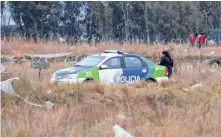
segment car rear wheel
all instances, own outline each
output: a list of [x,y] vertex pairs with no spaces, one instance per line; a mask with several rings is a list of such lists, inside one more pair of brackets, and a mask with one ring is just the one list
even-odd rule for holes
[[156,83],[157,81],[157,80],[153,78],[150,78],[146,79],[146,82],[149,83]]

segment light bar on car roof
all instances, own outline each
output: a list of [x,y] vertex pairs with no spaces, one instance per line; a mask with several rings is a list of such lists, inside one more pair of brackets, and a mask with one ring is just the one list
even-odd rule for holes
[[123,54],[123,51],[117,50],[105,50],[104,53],[112,53]]

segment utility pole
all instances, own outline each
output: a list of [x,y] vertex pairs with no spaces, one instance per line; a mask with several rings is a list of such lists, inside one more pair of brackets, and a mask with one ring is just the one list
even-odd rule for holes
[[121,4],[124,18],[125,32],[125,36],[127,43],[129,39],[129,34],[128,36],[129,31],[128,26],[129,28],[128,17],[128,9],[129,3],[127,2],[122,2]]
[[221,34],[221,26],[220,24],[219,33],[219,38],[218,39],[220,40],[218,40],[220,44]]
[[144,17],[145,21],[146,33],[146,40],[149,45],[150,40],[149,39],[149,34],[148,21],[148,16],[147,11],[148,3],[146,0],[144,3]]

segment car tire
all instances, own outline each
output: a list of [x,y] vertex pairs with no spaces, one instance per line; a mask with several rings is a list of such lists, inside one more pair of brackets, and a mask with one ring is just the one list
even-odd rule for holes
[[149,83],[156,83],[157,81],[157,80],[153,78],[150,78],[146,79],[146,82]]
[[221,65],[221,59],[215,59],[217,58],[213,59],[209,62],[209,64],[210,66],[217,65],[220,67]]
[[84,83],[89,83],[93,82],[93,79],[87,79],[82,82]]

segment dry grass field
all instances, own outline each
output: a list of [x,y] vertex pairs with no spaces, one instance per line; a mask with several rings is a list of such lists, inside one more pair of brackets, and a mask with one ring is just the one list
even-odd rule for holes
[[25,42],[17,38],[13,38],[10,42],[5,41],[1,41],[1,54],[4,55],[22,56],[25,54],[43,54],[56,53],[69,52],[73,52],[77,55],[85,55],[103,52],[104,50],[109,49],[116,49],[121,50],[125,52],[130,52],[140,54],[145,54],[153,56],[154,55],[161,55],[161,51],[165,49],[168,49],[173,48],[174,53],[176,57],[188,55],[197,55],[201,54],[204,55],[208,55],[212,52],[214,51],[216,56],[221,56],[221,47],[219,46],[207,46],[201,49],[199,54],[199,50],[196,48],[189,48],[189,44],[179,44],[171,43],[167,45],[157,44],[152,45],[138,44],[133,44],[131,45],[126,43],[126,44],[121,45],[114,43],[111,42],[98,44],[94,46],[89,47],[89,45],[84,43],[76,45],[69,45],[66,43],[50,42],[52,41],[46,42],[48,43],[41,41],[40,40],[38,44],[36,44],[32,41]]
[[[221,137],[221,68],[214,66],[210,67],[206,61],[192,61],[188,62],[179,60],[180,57],[187,56],[209,55],[214,50],[216,56],[221,56],[221,47],[205,47],[200,50],[193,48],[188,48],[188,45],[178,45],[174,44],[164,45],[129,45],[125,44],[122,46],[115,44],[106,44],[89,47],[85,44],[74,46],[70,46],[66,44],[41,43],[37,45],[30,43],[15,42],[2,42],[1,48],[2,50],[2,55],[13,55],[17,56],[29,53],[35,54],[40,53],[48,53],[73,52],[77,55],[84,55],[102,52],[106,49],[120,49],[126,52],[141,54],[145,56],[154,56],[153,61],[158,62],[162,50],[173,47],[172,54],[176,63],[176,67],[173,75],[168,82],[160,83],[149,83],[141,82],[134,85],[101,85],[97,82],[84,84],[62,85],[50,85],[49,79],[53,72],[59,69],[70,66],[72,64],[62,62],[52,63],[49,69],[42,71],[43,79],[42,83],[38,81],[38,70],[31,69],[31,62],[17,63],[7,63],[1,64],[6,67],[6,72],[1,74],[1,80],[5,80],[13,77],[21,78],[13,83],[15,92],[35,103],[42,104],[47,101],[55,102],[55,107],[50,110],[29,105],[19,98],[9,96],[3,93],[1,96],[1,136],[4,137],[113,137],[114,133],[112,128],[116,123],[136,137]],[[187,92],[183,90],[199,82],[203,83],[203,87]]]

